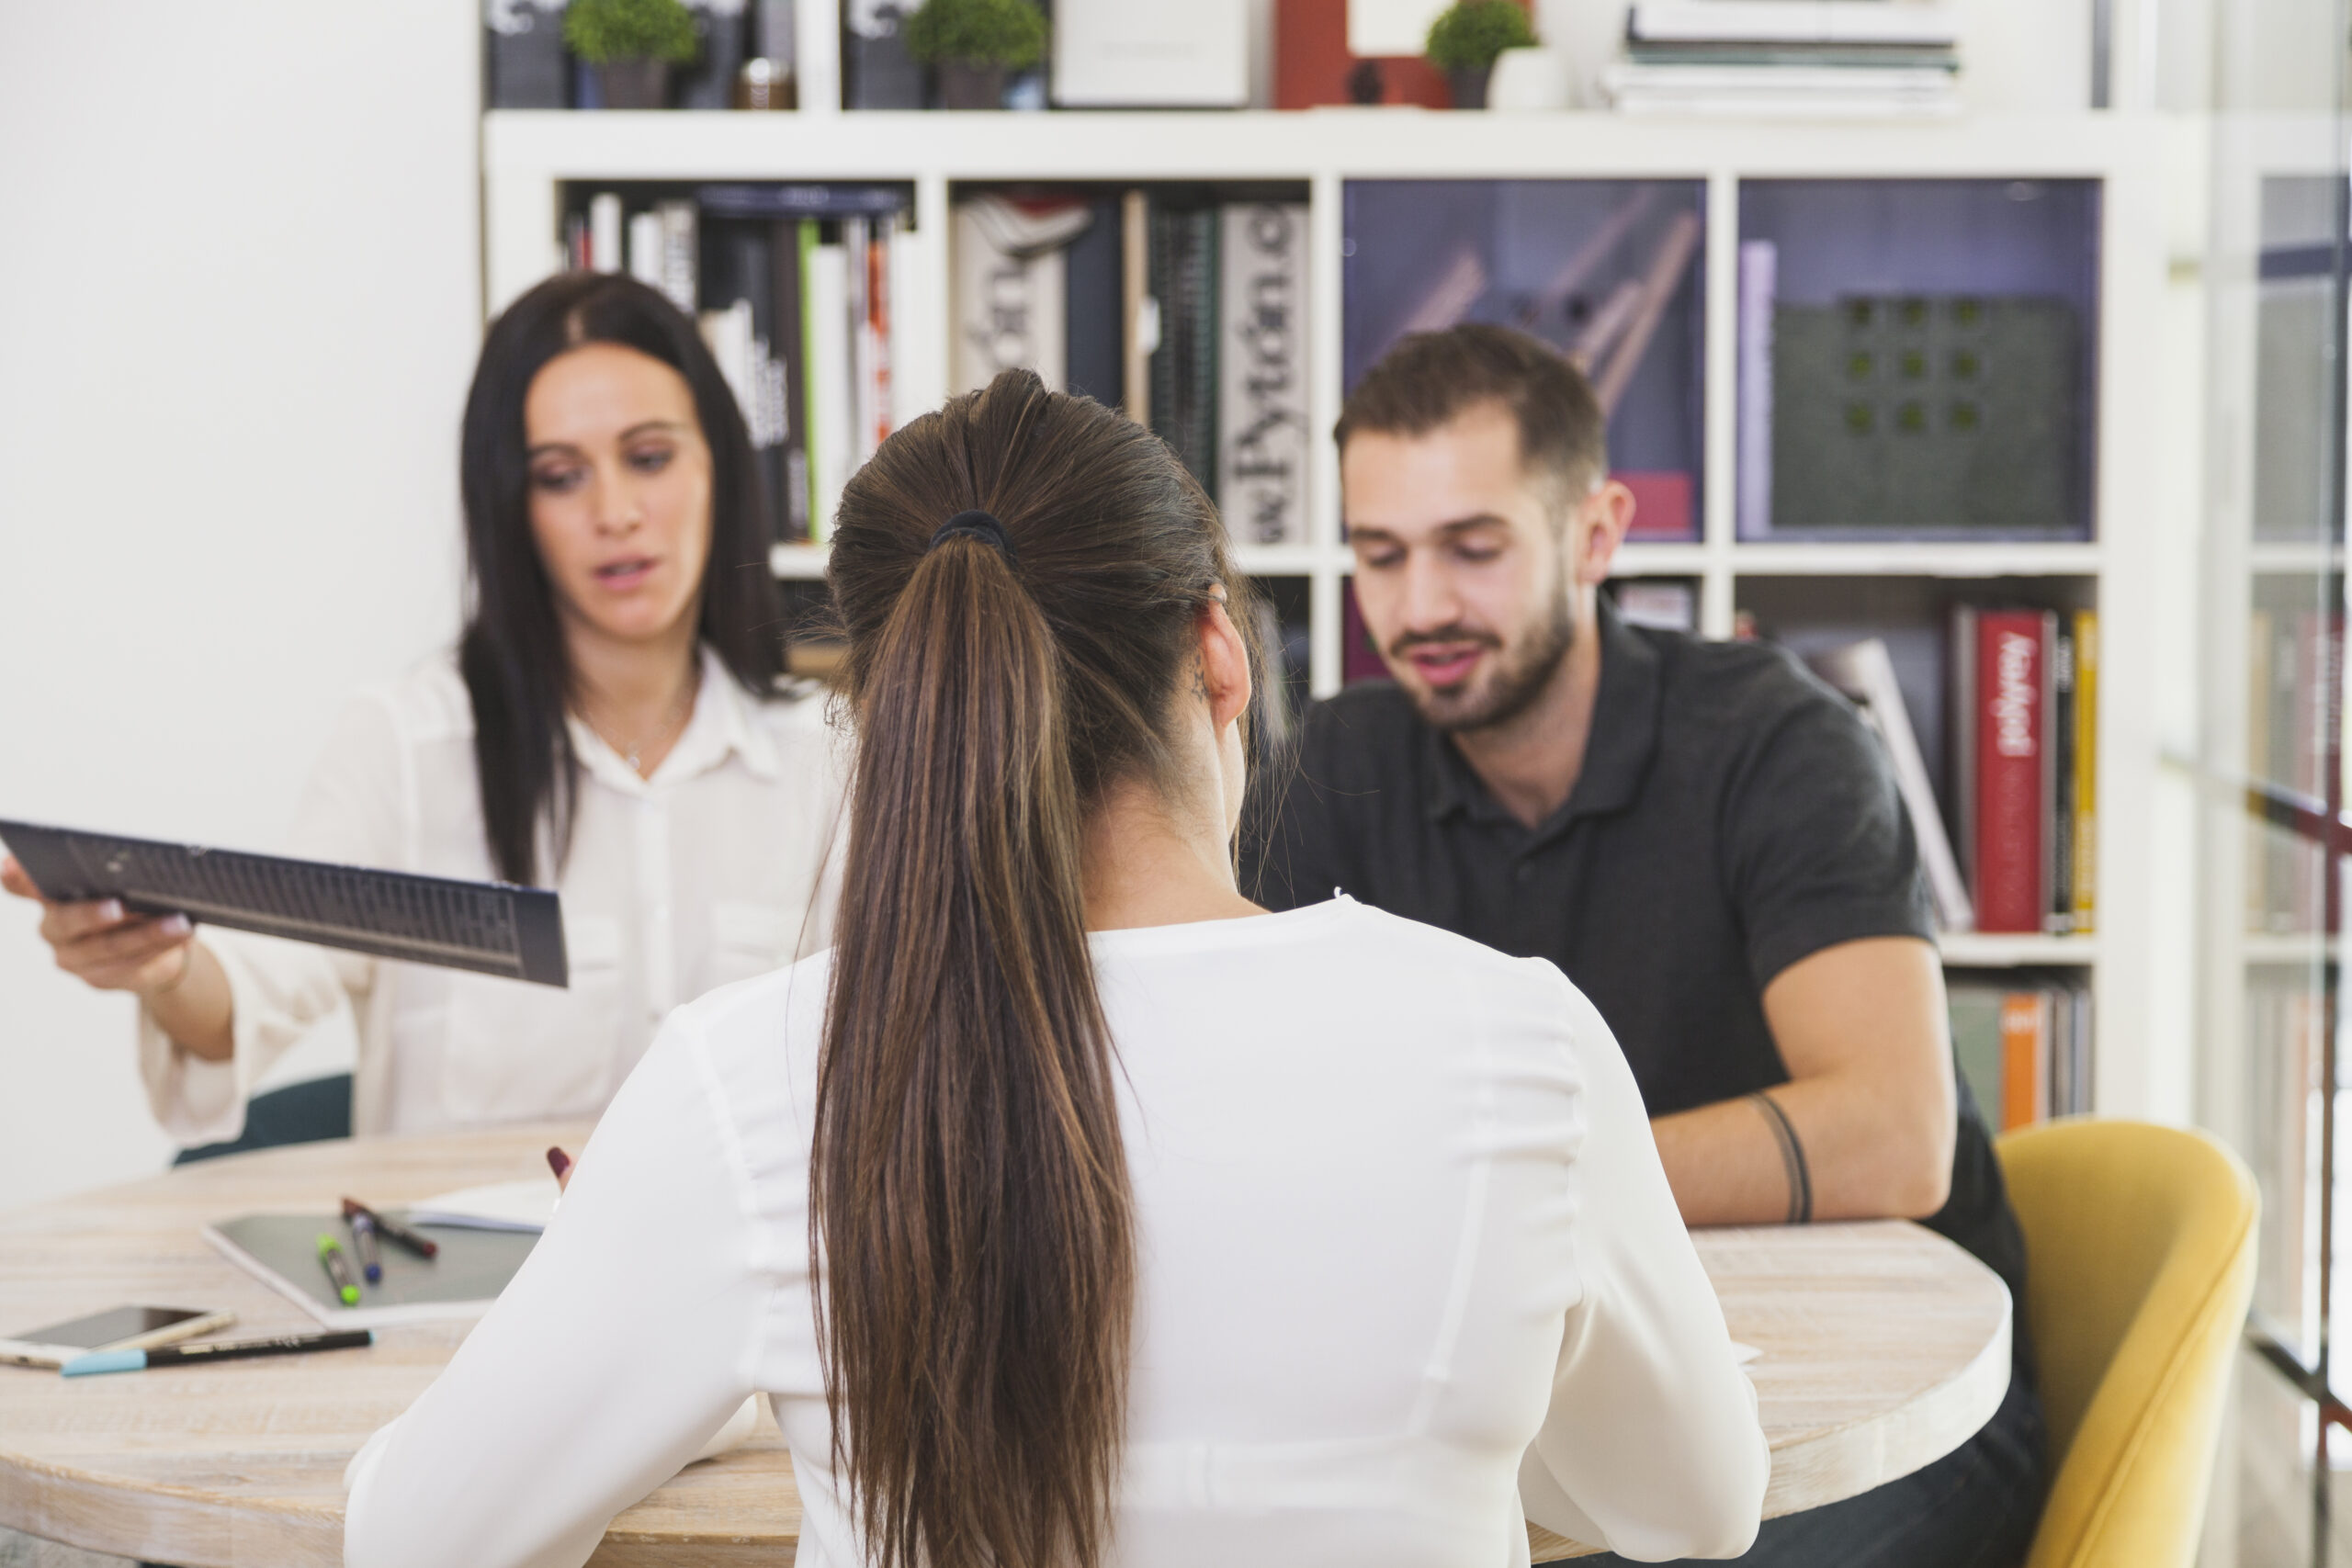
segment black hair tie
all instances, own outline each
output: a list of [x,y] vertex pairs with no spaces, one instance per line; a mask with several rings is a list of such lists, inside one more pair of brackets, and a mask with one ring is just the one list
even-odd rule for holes
[[974,536],[992,545],[1005,557],[1008,564],[1017,564],[1017,551],[1001,522],[992,514],[983,510],[973,509],[958,513],[939,528],[931,538],[929,547],[935,547],[948,538],[961,535]]

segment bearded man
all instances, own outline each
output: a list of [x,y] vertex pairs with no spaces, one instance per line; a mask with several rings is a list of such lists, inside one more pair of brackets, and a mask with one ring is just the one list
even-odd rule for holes
[[[1855,711],[1781,650],[1627,626],[1599,591],[1633,514],[1633,495],[1608,477],[1602,413],[1580,374],[1542,344],[1499,327],[1475,325],[1407,338],[1350,395],[1336,430],[1358,606],[1393,681],[1356,685],[1308,712],[1292,770],[1251,838],[1257,897],[1273,909],[1322,900],[1335,891],[1508,952],[1549,959],[1589,996],[1616,1033],[1643,1091],[1663,1164],[1688,1224],[1748,1224],[1892,1217],[1917,1218],[1984,1260],[2022,1301],[2025,1253],[1981,1119],[1955,1085],[1941,973],[1912,835],[1887,759]],[[2023,1557],[2046,1489],[2045,1443],[2021,1318],[2009,1396],[1990,1424],[1951,1456],[1862,1496],[1767,1524],[1746,1562],[1816,1567],[2007,1568]]]

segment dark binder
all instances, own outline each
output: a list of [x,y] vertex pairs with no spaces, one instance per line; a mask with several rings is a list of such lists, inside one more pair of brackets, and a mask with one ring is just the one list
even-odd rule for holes
[[1124,356],[1122,227],[1119,203],[1114,197],[1092,201],[1092,220],[1065,250],[1066,351],[1066,389],[1070,394],[1090,397],[1114,410],[1123,407]]
[[551,891],[498,883],[479,883],[137,839],[0,819],[0,839],[49,898],[66,901],[114,898],[139,914],[183,913],[200,922],[395,959],[489,974],[560,987],[569,982],[558,895]]

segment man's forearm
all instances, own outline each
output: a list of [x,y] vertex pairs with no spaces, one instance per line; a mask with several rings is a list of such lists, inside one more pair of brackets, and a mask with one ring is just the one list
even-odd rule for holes
[[[1883,1104],[1873,1084],[1822,1077],[1778,1085],[1768,1093],[1787,1120],[1802,1156],[1814,1220],[1927,1216],[1941,1207],[1949,1185],[1952,1132],[1923,1128],[1915,1108]],[[1652,1124],[1661,1160],[1687,1225],[1778,1224],[1792,1214],[1789,1162],[1768,1109],[1742,1097],[1655,1119]]]

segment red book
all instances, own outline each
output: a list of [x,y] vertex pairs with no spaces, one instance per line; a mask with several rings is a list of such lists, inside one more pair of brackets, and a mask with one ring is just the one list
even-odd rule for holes
[[1393,678],[1370,635],[1355,596],[1351,581],[1342,582],[1342,682],[1351,684],[1363,680],[1384,680]]
[[1691,475],[1683,472],[1660,470],[1617,470],[1610,478],[1627,486],[1634,497],[1635,511],[1626,537],[1638,540],[1692,541],[1699,537],[1695,523]]
[[[1347,0],[1275,0],[1275,107],[1284,109],[1351,104],[1350,75],[1362,62],[1348,51]],[[1384,104],[1415,104],[1440,109],[1451,107],[1451,91],[1444,76],[1423,59],[1399,56],[1377,61]]]
[[2053,635],[2052,617],[2041,611],[1983,611],[1976,616],[1976,829],[1973,839],[1977,930],[1992,932],[2032,932],[2041,931],[2047,872],[2043,849],[2047,813],[2045,753],[2050,743],[2045,677]]

